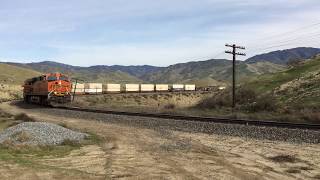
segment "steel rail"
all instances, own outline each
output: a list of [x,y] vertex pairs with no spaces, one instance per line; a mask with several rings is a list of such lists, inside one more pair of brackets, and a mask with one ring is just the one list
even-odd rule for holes
[[279,122],[275,121],[253,120],[238,119],[222,118],[211,117],[189,116],[177,115],[154,113],[145,113],[133,112],[115,111],[107,110],[93,109],[89,109],[77,107],[55,106],[53,108],[68,110],[86,112],[105,114],[123,115],[130,116],[150,117],[155,118],[169,119],[189,121],[198,122],[214,123],[235,124],[251,126],[271,127],[284,128],[297,129],[320,130],[320,124],[311,124],[299,123]]

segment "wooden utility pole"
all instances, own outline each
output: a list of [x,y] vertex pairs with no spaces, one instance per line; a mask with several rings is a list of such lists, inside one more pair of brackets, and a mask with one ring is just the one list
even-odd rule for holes
[[78,79],[76,79],[74,90],[72,98],[72,102],[73,102],[76,94],[76,91]]
[[235,97],[236,91],[236,76],[235,78],[236,74],[236,56],[238,55],[242,56],[246,56],[246,54],[244,53],[236,52],[237,49],[243,49],[244,51],[245,47],[241,46],[238,46],[234,44],[231,45],[229,44],[224,45],[227,47],[231,47],[232,49],[232,51],[225,51],[225,53],[232,54],[233,56],[233,74],[232,78],[233,76],[232,83],[232,108],[235,108],[236,104],[236,95]]

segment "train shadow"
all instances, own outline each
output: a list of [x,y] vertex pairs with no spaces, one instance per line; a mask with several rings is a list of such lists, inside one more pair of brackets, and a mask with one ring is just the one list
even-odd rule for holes
[[22,109],[38,109],[49,108],[49,106],[40,105],[27,103],[21,100],[16,100],[18,101],[14,101],[10,102],[10,106],[11,105],[18,107]]

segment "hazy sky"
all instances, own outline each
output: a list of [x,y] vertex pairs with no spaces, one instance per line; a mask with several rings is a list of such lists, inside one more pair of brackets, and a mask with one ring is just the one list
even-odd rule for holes
[[248,56],[277,49],[282,49],[300,46],[307,46],[320,47],[320,0],[315,0],[0,0],[0,61],[33,62],[52,60],[68,64],[85,66],[94,65],[112,65],[116,64],[125,65],[139,65],[146,64],[163,66],[181,62],[204,60],[212,58],[229,58],[231,57],[222,53],[225,49],[224,44],[234,42],[247,47]]

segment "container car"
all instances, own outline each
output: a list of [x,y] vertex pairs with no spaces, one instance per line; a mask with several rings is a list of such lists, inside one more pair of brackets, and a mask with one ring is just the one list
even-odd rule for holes
[[85,93],[86,94],[102,94],[102,83],[85,83],[84,85],[85,91],[84,89]]
[[121,85],[119,84],[103,84],[103,93],[120,93],[121,91]]
[[140,88],[139,84],[125,84],[125,92],[139,92]]
[[36,77],[29,79],[28,79],[24,82],[23,89],[23,93],[24,101],[28,103],[33,103],[42,104],[46,105],[54,103],[66,103],[71,101],[71,96],[72,96],[71,92],[72,84],[68,76],[65,75],[60,73],[50,73],[40,76]]
[[195,91],[196,90],[196,86],[193,84],[186,84],[185,87],[185,91]]
[[160,92],[161,91],[168,91],[169,89],[169,85],[167,84],[156,84],[156,86],[155,90]]
[[78,84],[73,83],[72,86],[72,87],[71,93],[80,94],[84,94],[85,92],[84,84],[82,83],[76,83]]
[[184,85],[182,84],[172,84],[170,87],[170,91],[184,91]]
[[143,92],[154,92],[155,91],[155,87],[154,84],[141,84],[140,87],[140,91]]

